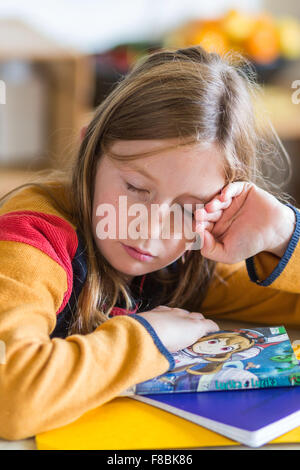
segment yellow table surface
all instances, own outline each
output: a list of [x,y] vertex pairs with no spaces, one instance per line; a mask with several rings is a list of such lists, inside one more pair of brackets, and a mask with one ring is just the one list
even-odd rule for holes
[[[129,398],[121,397],[114,400],[86,413],[76,421],[60,428],[40,434],[36,438],[37,449],[60,449],[69,450],[74,449],[78,450],[83,449],[89,450],[96,449],[100,450],[159,449],[213,448],[233,446],[241,448],[240,444],[210,430],[160,409]],[[300,426],[270,442],[270,444],[276,444],[299,443],[300,450]],[[224,329],[234,328],[238,326],[251,327],[251,324],[222,321],[218,325]],[[291,342],[300,338],[300,330],[287,329]]]

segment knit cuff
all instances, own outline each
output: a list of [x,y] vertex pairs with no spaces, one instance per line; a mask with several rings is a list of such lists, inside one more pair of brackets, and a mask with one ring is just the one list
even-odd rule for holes
[[259,279],[255,268],[254,255],[246,260],[246,265],[249,277],[251,281],[261,286],[270,286],[280,275],[283,271],[287,265],[291,257],[294,252],[299,240],[300,236],[300,212],[292,204],[286,203],[287,206],[291,208],[294,212],[296,216],[296,222],[293,234],[285,252],[275,268],[267,278],[263,280]]
[[151,336],[155,344],[159,350],[166,358],[169,362],[170,365],[169,370],[171,370],[175,368],[175,361],[172,355],[166,348],[163,344],[150,324],[145,318],[137,314],[133,314],[129,316],[135,319],[141,323],[144,326]]

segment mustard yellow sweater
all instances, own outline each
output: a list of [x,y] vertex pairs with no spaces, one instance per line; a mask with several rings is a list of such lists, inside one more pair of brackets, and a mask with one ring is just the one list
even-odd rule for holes
[[[36,187],[28,187],[7,200],[0,208],[0,353],[0,437],[12,440],[26,438],[73,421],[87,411],[108,401],[133,385],[161,374],[173,367],[172,358],[148,323],[137,314],[143,310],[143,305],[129,313],[116,306],[113,317],[87,335],[75,335],[67,336],[66,332],[78,297],[86,278],[86,263],[83,243],[74,225],[59,213],[46,193]],[[300,232],[299,211],[294,208],[297,218],[297,225],[288,249],[281,259],[269,253],[263,252],[248,260],[234,265],[218,264],[216,275],[212,281],[201,310],[207,317],[224,318],[261,323],[300,326],[300,249],[298,241]],[[67,196],[63,189],[56,186],[56,197],[66,201]],[[141,293],[146,276],[142,276]]]

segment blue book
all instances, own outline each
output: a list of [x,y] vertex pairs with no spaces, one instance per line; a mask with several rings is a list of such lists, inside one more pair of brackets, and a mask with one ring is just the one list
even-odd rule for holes
[[292,387],[300,384],[300,367],[285,329],[282,325],[273,327],[241,328],[219,331],[201,338],[189,347],[172,355],[174,364],[173,369],[167,373],[136,385],[125,392],[126,395],[135,394],[139,395],[175,393],[180,393],[216,391],[235,391],[283,387]]
[[211,430],[251,447],[258,447],[295,428],[300,426],[300,387],[284,387],[280,388],[274,388],[250,390],[196,393],[137,395],[130,397],[172,413]]

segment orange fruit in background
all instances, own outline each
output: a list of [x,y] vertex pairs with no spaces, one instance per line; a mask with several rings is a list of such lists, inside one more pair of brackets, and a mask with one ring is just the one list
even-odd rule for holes
[[235,10],[229,10],[225,15],[222,21],[221,25],[224,32],[231,41],[238,43],[245,41],[251,34],[254,28],[255,23],[255,19],[252,15],[242,12]]
[[248,55],[254,60],[259,63],[265,64],[270,63],[274,61],[279,57],[280,53],[280,47],[279,36],[278,31],[274,22],[269,15],[262,15],[257,18],[253,30],[250,36],[245,43],[245,50]]
[[223,55],[229,50],[229,42],[221,27],[220,21],[217,20],[213,21],[207,21],[202,23],[202,25],[199,25],[198,29],[194,30],[193,37],[191,35],[192,45],[200,45],[208,52],[214,52]]

